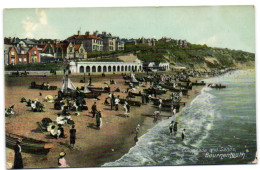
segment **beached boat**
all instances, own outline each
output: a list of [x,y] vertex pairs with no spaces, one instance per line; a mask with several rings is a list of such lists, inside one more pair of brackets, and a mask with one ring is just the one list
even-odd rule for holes
[[144,89],[143,91],[148,94],[155,94],[156,92],[157,95],[166,94],[167,91],[163,89]]
[[192,85],[195,86],[205,86],[207,84],[203,81],[199,82],[193,82]]
[[[186,103],[184,102],[179,102],[165,101],[163,99],[162,105],[165,106],[163,105],[168,106],[172,106],[170,105],[179,106],[185,106]],[[161,103],[158,101],[154,101],[153,104],[157,106]]]
[[50,86],[48,89],[48,86],[44,85],[39,85],[35,83],[37,82],[31,82],[30,88],[33,89],[49,90],[57,90],[57,86]]
[[174,92],[181,92],[184,94],[182,95],[187,95],[188,94],[188,90],[186,89],[177,89],[171,86],[166,86],[168,85],[161,84],[161,87],[168,89]]
[[[188,81],[187,84],[188,85],[184,85],[180,83],[177,83],[177,86],[180,87],[181,87],[188,90],[192,90],[192,85],[189,85]],[[165,85],[173,87],[173,83],[165,83]]]
[[67,97],[76,98],[77,96],[81,96],[85,98],[96,98],[102,94],[99,92],[93,92],[87,88],[87,86],[85,83],[84,90],[82,91],[77,90],[72,82],[68,77],[66,82],[66,80],[64,76],[62,86],[60,92],[59,90],[59,95],[62,97]]
[[[141,106],[141,102],[138,101],[128,100],[127,101],[130,106],[136,106],[140,107]],[[127,99],[120,99],[120,104],[124,104],[126,100]]]
[[22,139],[21,146],[23,152],[25,152],[37,154],[47,154],[54,145],[50,143],[45,142],[43,141],[30,138],[25,137],[18,135],[10,133],[6,133],[6,146],[9,148],[13,149],[16,144],[16,143],[18,139]]
[[208,87],[219,89],[224,88],[226,88],[226,86],[219,84],[221,85],[215,84],[216,85],[212,84],[209,84]]
[[128,94],[129,94],[133,96],[142,96],[142,94],[140,93],[129,92]]
[[93,92],[102,93],[109,93],[110,91],[110,87],[103,87],[105,88],[100,87],[88,86],[88,89]]

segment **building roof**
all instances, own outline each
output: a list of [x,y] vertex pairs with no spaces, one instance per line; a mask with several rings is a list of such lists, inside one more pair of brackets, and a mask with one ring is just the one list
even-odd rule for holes
[[77,51],[78,51],[81,45],[80,43],[76,43],[75,45],[74,43],[74,50]]
[[90,34],[88,35],[74,35],[67,38],[67,40],[78,40],[91,39],[104,40],[101,38]]
[[68,48],[69,43],[63,43],[65,42],[61,43],[57,43],[56,46],[57,47],[61,47],[64,53],[65,52],[67,51],[67,46]]
[[24,41],[26,43],[24,44],[31,45],[36,45],[36,43],[30,40],[25,39],[20,41]]

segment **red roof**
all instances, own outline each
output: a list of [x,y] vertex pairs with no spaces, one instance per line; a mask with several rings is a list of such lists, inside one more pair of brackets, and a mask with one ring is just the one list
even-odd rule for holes
[[58,43],[57,42],[56,47],[61,47],[64,52],[68,51],[67,50],[67,46],[68,48],[69,43]]
[[67,38],[69,40],[78,39],[82,40],[83,39],[91,39],[104,40],[102,38],[92,35],[88,34],[90,35],[74,35]]
[[81,45],[82,44],[78,43],[74,45],[75,52],[76,51],[78,51]]

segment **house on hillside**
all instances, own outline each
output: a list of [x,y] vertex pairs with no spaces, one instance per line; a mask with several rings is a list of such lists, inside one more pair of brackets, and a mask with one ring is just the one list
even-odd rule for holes
[[5,49],[4,53],[5,57],[5,64],[9,65],[10,64],[16,65],[17,64],[22,64],[39,63],[40,61],[40,54],[36,46],[30,47],[31,48],[26,47],[22,47],[11,45],[5,45]]
[[[38,45],[38,49],[40,52],[41,62],[44,63],[54,62],[55,60],[55,45],[53,44],[48,43],[44,45],[43,44],[43,48],[41,43],[41,45]],[[39,47],[41,47],[41,50],[39,50]]]
[[123,40],[122,42],[119,38],[117,39],[116,40],[116,46],[115,44],[116,49],[114,50],[119,51],[123,51],[125,46],[125,44]]
[[102,32],[102,34],[98,34],[98,38],[99,37],[103,39],[103,51],[115,51],[116,49],[116,38],[111,35],[111,33]]
[[70,59],[86,59],[87,57],[87,51],[83,44],[84,43],[74,43],[70,42],[67,48],[67,57],[65,58]]
[[70,43],[64,42],[60,42],[62,43],[56,43],[54,46],[55,52],[54,56],[56,60],[64,60],[66,58],[67,54],[67,48],[69,44]]
[[92,36],[89,31],[85,31],[87,32],[83,35],[80,35],[80,31],[79,30],[77,35],[75,35],[71,36],[66,39],[68,42],[75,43],[83,43],[84,47],[86,48],[87,52],[99,51],[103,51],[103,39],[97,36],[98,32],[96,31],[95,31]]

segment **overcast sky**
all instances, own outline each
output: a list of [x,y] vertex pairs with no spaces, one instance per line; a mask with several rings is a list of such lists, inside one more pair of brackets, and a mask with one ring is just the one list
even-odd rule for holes
[[141,7],[133,8],[65,8],[33,9],[8,9],[4,10],[4,37],[15,36],[21,38],[41,38],[64,39],[76,33],[80,28],[82,35],[87,31],[93,32],[95,29],[100,32],[105,31],[121,38],[137,38],[144,37],[149,38],[154,37],[158,39],[165,36],[177,39],[185,39],[191,43],[204,44],[215,47],[221,47],[235,49],[239,49],[251,52],[255,52],[255,37],[254,8],[251,6],[214,6],[209,7],[155,7],[145,8]]

